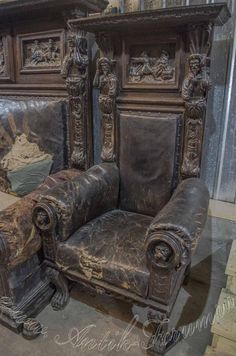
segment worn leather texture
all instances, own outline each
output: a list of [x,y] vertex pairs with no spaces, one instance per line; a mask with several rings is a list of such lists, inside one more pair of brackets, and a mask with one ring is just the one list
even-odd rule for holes
[[121,194],[121,209],[154,216],[169,200],[173,191],[175,176],[175,160],[177,148],[177,129],[179,121],[179,116],[172,114],[138,114],[122,113],[120,117],[120,158]]
[[151,217],[135,213],[118,210],[113,210],[102,215],[88,223],[79,229],[64,243],[58,243],[56,263],[61,270],[68,270],[82,273],[89,279],[94,278],[105,281],[116,286],[130,291],[143,297],[147,297],[147,292],[149,277],[149,271],[146,266],[146,260],[144,248],[144,244],[146,232],[152,220]]
[[35,191],[24,197],[20,200],[6,209],[0,212],[0,235],[4,240],[7,246],[7,249],[9,253],[8,258],[7,268],[12,269],[16,266],[24,262],[37,252],[41,246],[41,239],[32,222],[32,211],[35,204],[38,201],[39,193],[41,197],[47,190],[58,184],[62,183],[67,180],[70,180],[78,176],[81,172],[74,169],[69,170],[65,170],[48,177],[42,185]]
[[[42,154],[49,155],[52,162],[49,167],[51,174],[55,173],[68,167],[68,155],[69,153],[67,111],[67,103],[65,99],[41,99],[28,98],[24,99],[0,99],[0,135],[1,139],[0,146],[0,163],[11,150],[16,141],[16,137],[20,137],[23,133],[31,145],[36,143]],[[32,171],[31,178],[32,183],[35,178],[36,172]],[[28,191],[26,187],[22,187],[22,195]],[[28,161],[30,162],[31,151],[29,155]],[[4,168],[0,167],[1,171]],[[17,177],[14,179],[17,181]],[[47,175],[46,173],[43,178]]]
[[70,237],[72,233],[92,219],[108,211],[116,208],[118,204],[119,184],[119,171],[115,163],[104,163],[93,167],[76,178],[54,188],[50,190],[40,198],[40,202],[52,206],[57,215],[58,223],[58,229],[59,239],[63,241]]
[[148,236],[151,236],[154,232],[167,231],[176,233],[183,241],[183,242],[189,251],[194,251],[197,245],[206,221],[209,202],[209,193],[204,183],[199,178],[190,178],[181,182],[172,196],[169,202],[165,206],[157,215],[153,220],[148,231]]

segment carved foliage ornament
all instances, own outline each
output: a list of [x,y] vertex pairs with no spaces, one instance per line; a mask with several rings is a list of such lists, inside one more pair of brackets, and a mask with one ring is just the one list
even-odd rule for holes
[[88,89],[88,59],[86,34],[83,32],[77,33],[71,31],[68,37],[68,53],[64,60],[62,68],[62,75],[66,80],[67,89],[69,96],[70,114],[73,127],[73,151],[71,161],[72,166],[81,169],[85,169],[86,163],[86,121],[88,114],[87,104],[88,98],[87,87]]
[[207,101],[207,94],[211,87],[211,83],[207,71],[207,55],[210,49],[209,42],[211,31],[211,27],[202,28],[198,27],[192,28],[192,32],[190,32],[190,50],[199,51],[200,52],[191,54],[188,60],[189,71],[183,83],[182,92],[182,96],[185,102],[185,111],[184,115],[185,121],[184,148],[182,165],[181,170],[181,174],[183,178],[192,177],[198,177],[200,173],[203,133],[204,133],[205,117]]
[[103,161],[114,161],[115,157],[115,130],[116,108],[116,99],[118,91],[118,81],[117,76],[113,73],[113,69],[114,61],[104,57],[97,60],[97,68],[96,75],[94,81],[94,85],[100,89],[99,102],[100,109],[102,117],[102,152],[101,157]]

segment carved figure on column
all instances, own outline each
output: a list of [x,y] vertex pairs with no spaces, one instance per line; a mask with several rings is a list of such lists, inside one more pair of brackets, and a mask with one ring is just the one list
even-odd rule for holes
[[76,168],[82,169],[86,169],[86,152],[87,140],[86,123],[88,115],[88,110],[87,106],[88,98],[88,63],[87,42],[84,32],[76,33],[71,32],[68,37],[68,53],[64,60],[62,68],[62,75],[66,80],[66,84],[69,96],[70,112],[73,134],[73,150],[71,158],[71,165]]
[[116,99],[118,91],[118,80],[115,74],[113,74],[113,61],[107,58],[103,57],[97,60],[97,70],[96,75],[94,81],[94,86],[97,86],[100,90],[99,101],[100,109],[102,116],[102,151],[101,156],[102,160],[107,162],[114,161],[115,157],[115,129],[116,107]]
[[183,160],[181,170],[181,174],[183,178],[190,177],[198,177],[200,173],[200,162],[204,129],[205,118],[207,99],[207,94],[211,87],[210,79],[207,73],[204,56],[200,54],[191,54],[188,61],[189,67],[189,72],[183,83],[182,96],[185,102],[185,124],[184,145]]

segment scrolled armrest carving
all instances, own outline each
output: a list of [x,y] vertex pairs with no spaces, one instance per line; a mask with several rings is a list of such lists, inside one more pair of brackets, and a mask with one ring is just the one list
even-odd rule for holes
[[56,214],[54,211],[52,207],[44,203],[39,203],[34,207],[33,212],[33,222],[37,229],[41,231],[51,231],[56,228],[57,218]]
[[170,269],[178,269],[182,264],[187,262],[186,259],[189,254],[186,248],[180,239],[176,234],[170,232],[164,231],[153,233],[147,236],[145,244],[146,257],[147,259],[149,269],[151,266],[155,268]]
[[54,261],[56,256],[56,250],[57,236],[56,229],[58,220],[57,215],[53,208],[51,206],[44,203],[39,203],[34,207],[33,212],[32,219],[35,226],[41,234],[43,240],[43,244],[44,254],[45,258],[49,260]]

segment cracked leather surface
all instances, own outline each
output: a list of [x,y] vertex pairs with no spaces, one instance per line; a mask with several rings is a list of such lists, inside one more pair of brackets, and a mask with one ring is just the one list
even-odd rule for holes
[[66,182],[65,183],[50,190],[39,199],[41,203],[45,203],[51,205],[57,213],[59,236],[60,240],[65,240],[80,227],[92,219],[108,211],[116,208],[118,203],[119,183],[119,172],[117,166],[112,163],[104,163],[93,167],[76,178]]
[[41,246],[41,239],[34,227],[32,221],[32,211],[35,203],[38,199],[39,194],[45,194],[48,189],[67,180],[71,180],[82,172],[72,169],[59,172],[54,175],[48,177],[45,181],[39,188],[6,209],[0,212],[0,236],[4,239],[7,244],[7,248],[9,252],[8,264],[7,268],[11,269],[25,261],[39,250]]
[[88,279],[94,278],[102,280],[117,286],[136,293],[138,295],[146,297],[149,279],[149,272],[146,266],[146,260],[144,248],[144,243],[146,231],[153,218],[146,216],[130,212],[118,210],[113,210],[102,215],[86,224],[75,232],[66,242],[58,244],[56,264],[64,270],[76,271],[85,274]]
[[194,251],[197,245],[206,221],[209,202],[209,193],[204,183],[199,178],[190,178],[181,182],[172,196],[170,200],[160,212],[156,216],[153,220],[148,232],[148,236],[157,231],[170,231],[175,233],[182,238],[188,250]]

